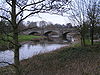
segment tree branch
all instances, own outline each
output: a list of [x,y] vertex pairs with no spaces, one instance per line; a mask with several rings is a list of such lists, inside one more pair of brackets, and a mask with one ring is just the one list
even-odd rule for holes
[[0,8],[0,10],[2,10],[10,13],[11,15],[11,12],[6,10],[2,8]]
[[12,26],[12,23],[9,19],[5,17],[0,15],[0,17],[8,21],[8,23],[9,21]]
[[43,9],[44,5],[41,7],[41,8],[36,11],[33,12],[24,17],[23,19],[19,20],[18,24],[19,26],[20,22],[27,18],[31,15],[37,13],[38,13]]
[[10,3],[6,0],[7,4],[8,4],[12,7],[11,3]]
[[44,2],[46,0],[41,0],[43,1],[37,1],[39,2],[29,4],[24,6],[25,7],[20,8],[21,11],[16,14],[17,17],[21,12],[23,12],[24,9],[29,6],[38,4]]

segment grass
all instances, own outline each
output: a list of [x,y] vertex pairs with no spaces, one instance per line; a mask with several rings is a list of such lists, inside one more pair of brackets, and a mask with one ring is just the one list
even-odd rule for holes
[[[20,35],[18,36],[19,38],[19,42],[23,42],[32,40],[33,39],[38,39],[43,38],[41,36],[37,36],[29,35]],[[6,41],[0,40],[0,48],[1,50],[5,50],[9,48],[9,45],[11,49],[13,47],[12,44]],[[8,40],[8,38],[11,42],[13,40],[12,37],[9,37],[5,36],[4,38]]]
[[[85,43],[86,47],[87,45],[91,45],[91,43],[90,39],[85,39]],[[75,47],[78,47],[82,45],[80,43],[76,43],[72,45]],[[100,41],[96,41],[95,43],[94,41],[94,45],[96,45],[100,44]]]
[[[23,75],[100,75],[100,58],[99,60],[100,56],[100,46],[98,45],[94,45],[96,46],[79,47],[65,47],[55,51],[51,52],[38,55],[31,57],[33,58],[26,59],[22,61],[21,62],[21,67],[23,70]],[[1,75],[15,75],[13,74],[11,68],[10,70],[6,70],[6,73],[5,72],[4,68],[2,69],[0,69],[0,73],[3,72]],[[7,67],[5,68],[6,69],[7,69]],[[7,73],[8,72],[10,73]]]
[[[42,38],[41,36],[37,36],[29,35],[20,35],[18,36],[19,38],[19,42],[28,41],[33,40],[31,39]],[[8,40],[9,38],[9,40],[13,40],[12,37],[5,37],[7,36],[3,37]],[[4,42],[3,40],[0,40],[0,44],[4,44],[8,42]]]
[[91,43],[90,39],[86,39],[85,41],[86,45],[91,45]]
[[29,35],[19,35],[19,40],[20,42],[25,41],[29,41],[36,38],[43,38],[41,36],[37,36]]
[[22,68],[25,68],[25,70],[23,70],[24,75],[25,74],[27,73],[27,75],[99,75],[100,73],[100,62],[99,64],[100,60],[99,58],[100,56],[100,47],[96,46],[98,47],[94,46],[96,47],[85,47],[87,48],[81,47],[73,47],[58,49],[60,50],[48,53],[35,56],[34,57],[27,60],[22,61],[22,63],[25,63],[22,66]]

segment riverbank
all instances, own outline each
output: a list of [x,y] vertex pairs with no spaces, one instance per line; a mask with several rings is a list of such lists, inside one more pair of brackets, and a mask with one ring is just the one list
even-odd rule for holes
[[[19,35],[19,43],[24,42],[31,41],[35,41],[43,39],[45,37],[39,36],[27,35]],[[4,50],[13,48],[12,44],[6,41],[0,40],[0,50]],[[9,38],[5,37],[5,39],[12,41],[12,37],[7,37]]]
[[[21,62],[21,67],[23,71],[23,75],[100,75],[100,44],[98,45],[83,47],[65,47],[52,52],[41,54],[31,57],[33,58],[26,59],[22,61]],[[2,73],[0,75],[14,75],[14,71],[10,66],[9,70],[8,67],[4,67],[3,69],[0,69],[0,73]]]

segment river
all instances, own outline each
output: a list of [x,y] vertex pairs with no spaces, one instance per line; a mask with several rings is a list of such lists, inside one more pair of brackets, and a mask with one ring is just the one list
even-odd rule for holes
[[[58,43],[45,43],[39,44],[41,43],[36,44],[32,43],[26,43],[21,46],[19,51],[20,55],[20,60],[31,58],[32,56],[37,55],[41,53],[49,52],[60,48],[66,46],[68,46],[68,44]],[[13,50],[7,50],[3,51],[0,51],[0,62],[7,62],[11,64],[14,63],[14,54]],[[0,67],[8,65],[9,64],[4,63],[0,63]]]

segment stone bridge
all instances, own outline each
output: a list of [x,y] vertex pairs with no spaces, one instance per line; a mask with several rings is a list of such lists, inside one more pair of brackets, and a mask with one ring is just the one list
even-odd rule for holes
[[28,35],[41,35],[49,37],[50,36],[54,35],[58,35],[60,37],[66,38],[68,33],[69,34],[72,36],[74,34],[78,33],[78,31],[74,28],[62,28],[64,29],[57,28],[48,29],[50,28],[47,29],[45,28],[46,29],[40,28],[33,28],[35,29],[30,29],[26,31],[23,32],[23,34]]

